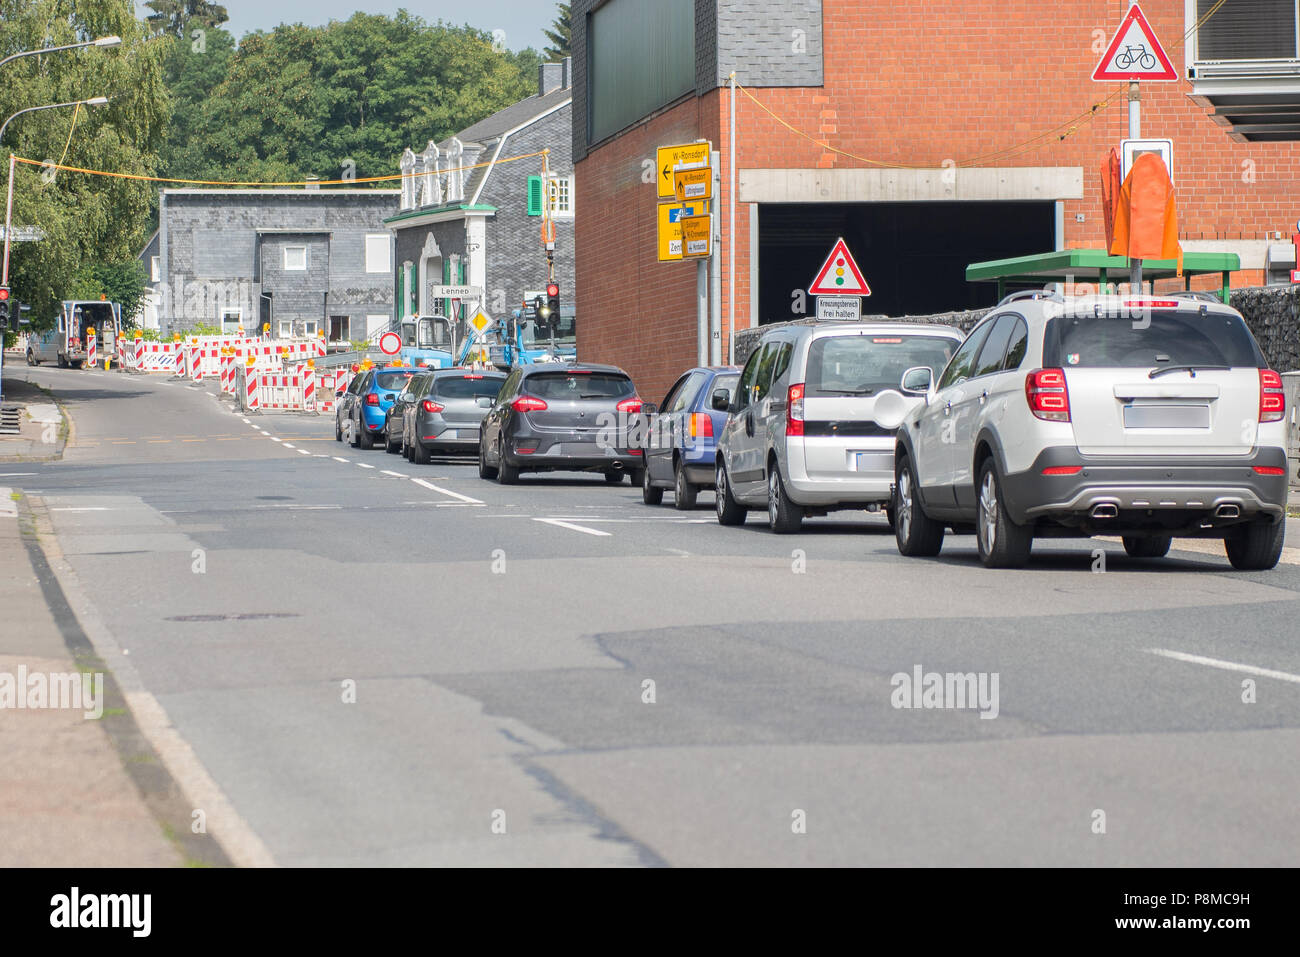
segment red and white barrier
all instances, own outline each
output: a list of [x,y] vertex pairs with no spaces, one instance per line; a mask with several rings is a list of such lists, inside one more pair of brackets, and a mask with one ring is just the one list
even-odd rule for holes
[[84,367],[88,369],[95,367],[98,359],[97,346],[97,337],[93,331],[88,330],[86,337],[86,359]]

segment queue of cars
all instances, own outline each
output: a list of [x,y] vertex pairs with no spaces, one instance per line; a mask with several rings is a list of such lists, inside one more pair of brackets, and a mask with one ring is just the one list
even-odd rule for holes
[[764,510],[771,530],[788,535],[808,518],[850,508],[885,513],[903,556],[937,556],[947,533],[975,534],[980,560],[988,567],[1019,567],[1027,561],[1035,538],[1113,535],[1134,558],[1162,558],[1176,536],[1221,539],[1231,565],[1244,571],[1273,568],[1283,549],[1288,484],[1284,393],[1239,312],[1204,295],[1077,297],[1035,293],[1010,295],[965,335],[952,326],[914,323],[805,321],[770,327],[742,367],[697,367],[682,373],[660,404],[644,403],[627,373],[613,366],[588,363],[528,365],[503,373],[377,369],[358,376],[336,408],[336,437],[367,448],[381,436],[388,449],[425,463],[434,452],[477,454],[480,477],[510,485],[530,471],[600,471],[612,485],[629,476],[647,505],[660,505],[668,489],[678,509],[694,508],[699,490],[713,488],[718,524],[741,525],[752,510]]

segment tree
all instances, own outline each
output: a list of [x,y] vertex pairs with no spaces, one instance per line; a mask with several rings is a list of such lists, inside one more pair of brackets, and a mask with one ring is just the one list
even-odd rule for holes
[[543,30],[551,45],[547,47],[542,51],[548,62],[556,62],[571,56],[571,5],[567,3],[558,3],[558,14],[552,25],[553,29]]
[[167,35],[180,39],[190,38],[190,26],[206,30],[215,28],[228,21],[228,13],[224,6],[202,0],[149,0],[144,5],[155,12],[144,18],[155,36]]
[[97,300],[104,296],[110,301],[121,304],[123,326],[127,329],[134,328],[147,294],[145,266],[136,258],[113,264],[95,263],[85,263],[66,292],[69,299]]
[[235,38],[221,27],[211,27],[198,39],[183,38],[154,41],[168,44],[163,63],[164,81],[171,98],[171,118],[166,142],[162,150],[161,166],[167,176],[185,179],[203,179],[209,171],[210,163],[204,151],[202,137],[205,129],[203,112],[214,91],[227,77],[235,51]]
[[14,185],[14,223],[37,225],[47,234],[43,242],[13,244],[10,277],[15,299],[32,304],[36,328],[49,321],[87,263],[123,263],[135,257],[148,226],[153,186],[140,180],[102,177],[52,169],[57,164],[145,175],[154,174],[167,120],[167,94],[162,82],[162,45],[146,41],[147,33],[135,16],[131,0],[7,0],[0,24],[0,50],[27,50],[114,34],[124,39],[120,49],[86,49],[25,58],[6,66],[0,90],[0,110],[5,117],[25,107],[107,96],[110,105],[27,114],[10,124],[2,147],[25,159],[49,162],[45,169],[20,163]]

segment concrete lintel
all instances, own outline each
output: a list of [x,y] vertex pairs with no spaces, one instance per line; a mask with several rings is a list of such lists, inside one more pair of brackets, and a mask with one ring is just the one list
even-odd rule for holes
[[1079,167],[1050,167],[976,168],[941,169],[739,169],[738,197],[739,202],[809,203],[956,201],[1047,201],[1081,199],[1083,195],[1083,169]]

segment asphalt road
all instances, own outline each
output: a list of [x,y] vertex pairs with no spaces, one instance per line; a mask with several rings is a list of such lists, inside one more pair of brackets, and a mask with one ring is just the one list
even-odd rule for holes
[[[1153,561],[1129,560],[1117,542],[1039,541],[1028,569],[990,572],[978,564],[973,537],[950,537],[940,560],[902,560],[883,520],[863,515],[811,520],[799,536],[774,537],[757,513],[740,529],[718,527],[708,493],[692,513],[643,506],[639,489],[579,475],[527,477],[515,488],[480,481],[473,463],[437,459],[428,467],[334,443],[330,416],[236,415],[207,388],[150,378],[43,368],[16,372],[54,390],[69,407],[76,429],[62,463],[0,468],[0,483],[25,489],[54,528],[53,555],[81,621],[119,676],[141,721],[170,742],[163,755],[236,862],[291,865],[1295,865],[1300,862],[1300,642],[1300,551],[1270,573],[1233,573],[1216,544]],[[996,708],[896,708],[894,675],[922,672],[997,674]]]

